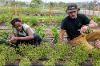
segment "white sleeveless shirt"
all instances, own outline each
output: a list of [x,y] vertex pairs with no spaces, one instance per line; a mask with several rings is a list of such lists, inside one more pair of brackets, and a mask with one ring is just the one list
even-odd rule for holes
[[22,31],[21,32],[16,30],[16,28],[14,28],[14,33],[17,35],[24,36],[22,37],[29,36],[26,34],[28,34],[26,30],[27,30],[28,27],[34,35],[35,32],[31,27],[26,24],[22,24]]

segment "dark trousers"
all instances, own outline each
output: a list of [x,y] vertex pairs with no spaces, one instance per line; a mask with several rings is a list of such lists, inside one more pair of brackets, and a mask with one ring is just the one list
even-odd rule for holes
[[16,45],[12,47],[17,48],[19,44],[23,44],[28,45],[28,44],[33,45],[35,46],[40,45],[40,44],[42,40],[40,37],[41,36],[36,35],[35,34],[34,39],[28,40],[19,40],[14,44]]

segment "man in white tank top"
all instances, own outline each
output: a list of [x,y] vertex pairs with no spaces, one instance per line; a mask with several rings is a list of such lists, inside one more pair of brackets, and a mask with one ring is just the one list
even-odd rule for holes
[[26,24],[23,24],[21,20],[17,18],[14,18],[11,22],[11,24],[13,28],[14,34],[13,33],[12,37],[9,38],[9,42],[12,43],[16,42],[15,43],[16,45],[24,43],[25,44],[39,45],[41,42],[41,38],[37,35],[36,35],[34,30],[32,30],[32,28]]

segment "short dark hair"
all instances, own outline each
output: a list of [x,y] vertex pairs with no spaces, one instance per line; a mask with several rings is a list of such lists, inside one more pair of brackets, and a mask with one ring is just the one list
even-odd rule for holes
[[14,26],[16,22],[20,22],[22,21],[18,18],[14,18],[11,22],[12,25]]

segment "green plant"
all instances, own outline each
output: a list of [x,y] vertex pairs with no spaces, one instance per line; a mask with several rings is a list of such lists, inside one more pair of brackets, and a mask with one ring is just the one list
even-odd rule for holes
[[31,64],[30,60],[26,57],[23,57],[20,62],[19,66],[30,66]]
[[100,66],[100,60],[95,61],[97,60],[93,61],[93,66]]
[[43,39],[45,36],[44,29],[46,28],[43,26],[39,26],[41,27],[36,27],[35,30],[36,30],[36,34],[37,34]]
[[100,49],[95,48],[94,50],[93,48],[92,54],[93,62],[93,66],[100,66]]
[[30,20],[29,21],[31,26],[33,26],[37,24],[38,22],[37,18],[36,17],[34,18],[35,17],[30,17]]
[[68,55],[69,49],[70,51],[70,46],[69,46],[65,44],[56,44],[54,48],[54,49],[56,52],[56,56],[58,56],[58,58],[56,59],[61,60],[66,60],[66,58]]
[[[11,47],[9,47],[6,45],[0,45],[0,55],[2,62],[0,63],[7,63],[5,64],[10,63],[14,63],[17,58],[17,55],[15,49]],[[1,56],[2,56],[2,57],[1,58]]]
[[44,61],[43,64],[46,66],[51,66],[49,65],[55,66],[56,63],[60,60],[61,61],[62,60],[63,61],[67,59],[66,57],[68,53],[69,49],[68,45],[64,44],[58,44],[54,45],[54,46],[51,50],[51,52],[49,52],[49,60],[48,61]]
[[52,27],[52,31],[51,29],[54,39],[54,43],[55,45],[58,41],[58,36],[59,38],[58,34],[59,36],[57,29],[57,27],[53,28]]
[[9,33],[8,33],[4,31],[3,30],[0,34],[0,44],[5,43],[7,43],[7,40]]
[[22,22],[25,23],[29,23],[29,21],[30,17],[26,16],[21,16]]
[[60,24],[64,18],[64,16],[55,16],[53,17],[55,21],[55,22]]
[[88,57],[88,53],[85,49],[85,47],[80,44],[80,45],[77,46],[72,49],[73,52],[71,58],[73,60],[77,63],[80,63],[85,61],[85,59],[86,61]]
[[0,23],[5,23],[5,25],[9,25],[10,20],[11,22],[12,17],[11,13],[7,13],[5,14],[1,14],[0,17]]
[[35,48],[34,47],[34,51],[33,49],[32,51],[28,53],[28,58],[29,56],[32,61],[40,59],[45,60],[43,59],[48,58],[48,55],[51,49],[50,45],[47,44],[47,43],[43,43],[45,44],[42,44],[39,46]]
[[9,48],[4,44],[2,44],[4,43],[0,44],[0,53],[1,55],[2,51],[4,51]]
[[33,62],[37,61],[39,59],[47,57],[47,55],[48,55],[50,50],[50,46],[47,44],[41,44],[41,45],[36,47],[29,45],[24,45],[20,46],[17,50],[18,50],[18,55],[19,53],[22,57],[26,57],[27,55],[27,59],[28,58]]
[[[2,66],[8,63],[15,63],[13,62],[17,60],[15,59],[21,59],[20,66],[30,66],[31,63],[33,62],[33,63],[41,60],[41,58],[44,65],[45,66],[56,66],[54,65],[60,61],[63,61],[64,62],[64,66],[79,66],[80,63],[85,62],[85,59],[86,61],[88,57],[88,53],[84,47],[84,46],[81,45],[81,44],[74,47],[69,46],[71,45],[63,44],[55,44],[52,46],[48,43],[44,43],[36,47],[31,45],[23,45],[25,44],[19,45],[19,48],[15,49],[4,44],[0,45],[0,65],[2,65]],[[93,63],[94,66],[99,66],[100,64],[100,49],[93,49],[92,53]],[[44,59],[47,58],[47,60]]]
[[2,51],[1,54],[5,56],[5,59],[6,63],[14,63],[17,58],[17,56],[16,52],[14,48],[8,47],[8,48]]
[[3,66],[4,66],[6,61],[5,60],[5,56],[1,54],[0,55],[0,65]]
[[27,57],[32,61],[30,62],[35,62],[40,58],[40,54],[41,50],[40,52],[38,47],[34,47],[36,48],[29,50],[27,53]]
[[19,46],[16,50],[18,54],[19,54],[23,57],[27,56],[28,52],[32,51],[33,49],[34,51],[34,46],[22,44],[20,45]]
[[95,17],[94,15],[93,20],[100,25],[100,18],[96,16]]
[[55,59],[51,58],[50,60],[46,61],[43,62],[44,66],[55,66]]
[[78,66],[80,65],[75,62],[76,61],[71,60],[69,61],[65,61],[67,62],[63,65],[66,66]]

